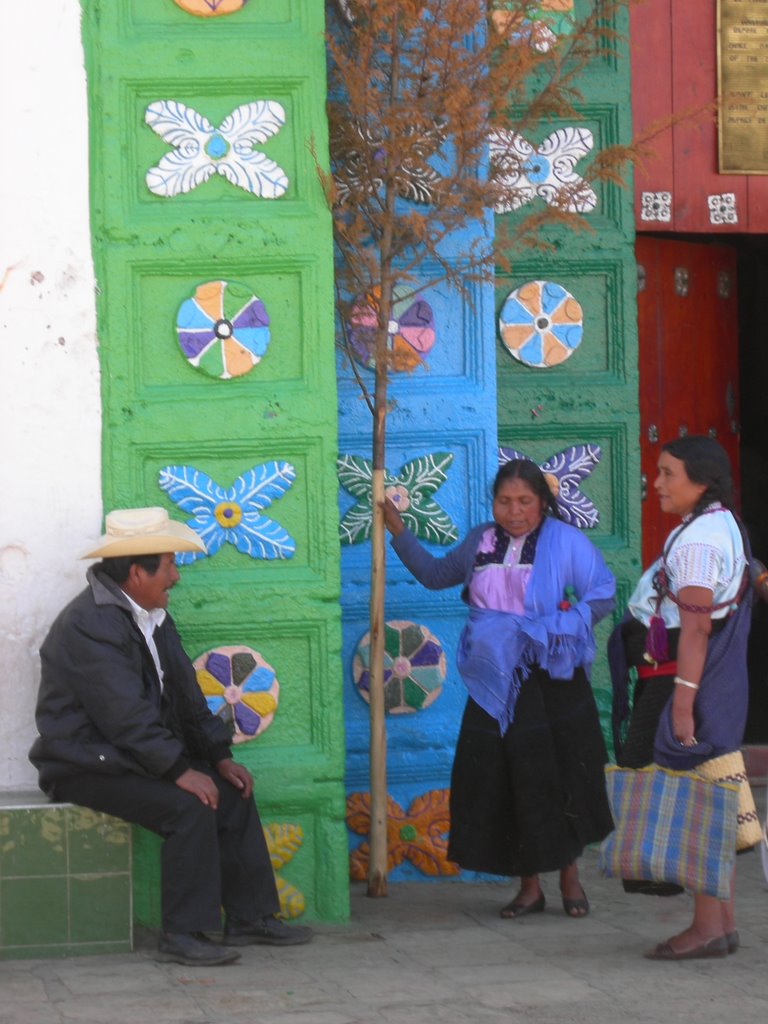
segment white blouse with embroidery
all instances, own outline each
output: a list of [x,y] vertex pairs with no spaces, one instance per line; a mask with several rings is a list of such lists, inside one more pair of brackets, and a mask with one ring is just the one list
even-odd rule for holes
[[[735,519],[729,511],[718,504],[712,504],[703,514],[672,531],[666,542],[666,562],[670,588],[676,596],[683,587],[701,587],[713,592],[713,604],[728,603],[737,597],[741,584],[746,561],[741,534]],[[647,625],[655,611],[656,593],[653,587],[653,577],[662,562],[660,557],[643,575],[629,600],[628,607],[632,616]],[[670,628],[680,628],[679,607],[666,597],[662,602],[660,612],[666,626]],[[730,606],[712,611],[712,618],[723,618],[730,612]]]
[[[509,537],[509,542],[502,563],[491,562],[475,568],[469,586],[469,600],[471,605],[475,607],[505,611],[520,615],[524,614],[524,603],[526,590],[533,570],[533,564],[521,564],[521,558],[528,533],[518,537]],[[477,550],[479,554],[494,551],[496,539],[496,528],[492,526],[484,532]]]

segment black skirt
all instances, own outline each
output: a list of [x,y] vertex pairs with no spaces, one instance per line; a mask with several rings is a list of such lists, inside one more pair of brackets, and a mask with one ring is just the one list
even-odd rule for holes
[[529,875],[563,869],[579,857],[586,845],[602,840],[614,828],[603,778],[607,754],[591,686],[583,670],[578,668],[572,680],[556,680],[540,669],[534,669],[522,686],[515,708],[515,720],[502,738],[498,723],[470,698],[465,709],[453,764],[450,803],[451,820],[448,858],[467,870],[507,876]]
[[660,718],[674,691],[674,677],[670,675],[654,677],[644,680],[639,680],[635,688],[632,712],[626,737],[616,759],[618,766],[637,769],[644,767],[652,763],[654,759],[654,744]]

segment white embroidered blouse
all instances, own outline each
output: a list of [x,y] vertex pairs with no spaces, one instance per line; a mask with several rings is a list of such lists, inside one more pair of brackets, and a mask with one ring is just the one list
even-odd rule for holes
[[[666,562],[670,588],[676,596],[682,588],[689,586],[700,587],[713,591],[713,605],[732,601],[738,595],[746,562],[741,534],[735,519],[729,511],[718,504],[712,504],[707,510],[684,527],[676,527],[667,539]],[[660,557],[643,575],[629,600],[628,607],[631,615],[647,626],[655,611],[656,593],[653,587],[653,577],[662,562]],[[680,628],[679,607],[666,597],[662,602],[660,612],[667,628]],[[713,619],[725,617],[729,612],[729,605],[712,612]]]

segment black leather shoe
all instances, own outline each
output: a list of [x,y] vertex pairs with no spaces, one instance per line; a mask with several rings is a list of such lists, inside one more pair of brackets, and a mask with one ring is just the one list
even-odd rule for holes
[[223,935],[223,941],[226,946],[241,946],[253,944],[265,944],[283,946],[303,944],[309,942],[312,938],[314,933],[308,926],[290,925],[272,915],[263,918],[252,924],[230,920],[227,921]]
[[189,966],[213,966],[231,963],[241,958],[240,954],[233,950],[211,942],[202,932],[194,933],[162,933],[159,940],[157,960],[163,962],[174,962]]

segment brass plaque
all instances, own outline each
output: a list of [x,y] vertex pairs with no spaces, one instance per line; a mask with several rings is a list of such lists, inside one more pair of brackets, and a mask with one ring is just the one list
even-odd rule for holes
[[768,174],[768,0],[718,0],[718,25],[717,29],[719,116],[719,171],[723,174]]

